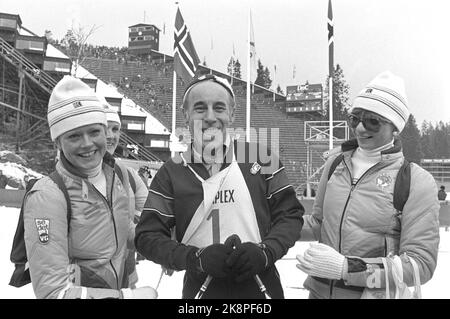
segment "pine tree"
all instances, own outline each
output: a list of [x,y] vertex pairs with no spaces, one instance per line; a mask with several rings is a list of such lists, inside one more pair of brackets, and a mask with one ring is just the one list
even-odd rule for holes
[[284,95],[284,93],[279,84],[278,85],[276,91],[278,94]]
[[272,81],[270,77],[270,72],[268,68],[263,66],[260,59],[258,60],[257,77],[255,81],[255,84],[265,88],[270,88]]
[[233,55],[230,59],[230,60],[227,67],[227,74],[228,74],[236,78],[241,78],[241,65],[238,59],[234,60]]
[[227,69],[227,74],[231,75],[229,76],[234,76],[234,67],[235,61],[233,57],[230,57],[229,64],[228,62]]
[[234,77],[241,79],[241,62],[240,64],[239,59],[237,59],[234,65]]
[[408,161],[413,162],[420,164],[420,160],[423,158],[423,154],[421,144],[417,142],[421,140],[420,132],[417,126],[416,121],[413,115],[411,114],[406,125],[404,129],[401,133],[400,136],[402,143],[403,152],[405,157]]
[[449,147],[450,145],[448,137],[448,132],[446,128],[446,125],[441,121],[436,125],[435,129],[433,141],[436,154],[436,158],[448,158],[449,156]]
[[[349,86],[345,80],[343,70],[338,63],[334,72],[333,85],[333,120],[347,120],[347,111],[349,107],[348,101],[349,99]],[[326,119],[329,119],[328,107],[329,105],[328,96],[329,88],[328,90],[329,85],[328,78],[326,81],[324,99],[325,99],[324,106],[325,115]]]
[[435,158],[435,152],[434,147],[432,141],[432,135],[434,130],[433,126],[431,122],[424,121],[422,124],[421,128],[421,132],[420,143],[424,158],[429,158],[427,159]]

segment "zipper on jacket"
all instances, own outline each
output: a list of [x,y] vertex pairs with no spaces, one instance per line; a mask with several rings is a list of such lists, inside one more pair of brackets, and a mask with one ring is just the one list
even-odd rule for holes
[[[374,168],[380,164],[380,162],[377,163],[371,167],[362,175],[361,176],[355,184],[352,183],[353,180],[352,175],[344,159],[343,158],[343,162],[349,173],[351,185],[350,191],[345,204],[344,207],[341,217],[339,228],[339,253],[341,253],[342,249],[341,250],[342,240],[342,227],[345,214],[350,198],[353,192],[357,185],[368,172],[373,170]],[[332,280],[330,284],[330,297],[331,299],[334,284],[335,280]]]
[[[115,220],[113,212],[112,201],[113,203],[113,198],[112,198],[114,186],[115,174],[113,174],[112,179],[112,181],[111,186],[112,184],[110,196],[111,204],[108,202],[107,198],[94,187],[93,188],[96,193],[102,198],[107,205],[111,213],[111,215],[113,223],[114,232],[116,247],[116,253],[118,249],[118,245],[117,230]],[[112,260],[109,260],[110,264],[116,277],[117,289],[120,289],[119,281],[119,277],[115,268],[113,264],[112,265]]]
[[[350,191],[345,204],[344,207],[341,217],[339,228],[339,243],[338,247],[340,252],[342,251],[341,247],[342,243],[342,227],[345,214],[352,192],[353,192],[357,185],[363,178],[366,175],[371,171],[377,166],[381,163],[379,162],[378,162],[367,170],[358,180],[355,184],[351,184],[351,185]],[[351,183],[353,179],[350,170],[347,165],[344,159],[343,162],[349,173]]]

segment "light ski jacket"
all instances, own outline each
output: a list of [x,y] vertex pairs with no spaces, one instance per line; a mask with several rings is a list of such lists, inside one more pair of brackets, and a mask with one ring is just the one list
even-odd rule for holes
[[[145,203],[148,195],[148,190],[147,186],[142,179],[136,170],[132,169],[134,168],[127,167],[129,174],[129,179],[133,178],[133,182],[130,181],[130,185],[129,197],[131,202],[131,206],[134,210],[134,216],[133,218],[134,226],[131,227],[131,231],[129,237],[134,243],[135,229],[135,225],[138,221],[140,217]],[[135,288],[135,286],[138,281],[138,276],[136,268],[136,251],[133,243],[133,248],[128,249],[128,256],[126,262],[126,270],[129,275],[128,284],[129,288]],[[134,190],[131,186],[132,182],[135,185]]]
[[56,165],[56,169],[63,179],[69,195],[72,211],[69,228],[67,224],[67,205],[63,194],[56,184],[49,178],[45,177],[36,182],[32,190],[27,194],[24,211],[25,241],[33,289],[37,298],[117,298],[121,296],[119,289],[127,287],[127,274],[125,270],[125,261],[127,254],[127,243],[129,248],[133,248],[133,220],[134,210],[128,196],[129,190],[128,175],[125,168],[121,168],[124,182],[123,184],[114,170],[114,159],[105,154],[102,168],[106,177],[107,199],[86,179],[80,176],[61,153],[61,158]]
[[[418,165],[411,163],[411,179],[409,196],[402,212],[396,211],[393,205],[393,191],[398,171],[404,160],[399,140],[395,140],[394,147],[381,153],[381,161],[364,173],[356,184],[352,186],[352,168],[351,157],[357,146],[355,143],[344,143],[342,147],[344,158],[328,181],[328,172],[333,161],[341,153],[330,156],[326,162],[311,215],[304,215],[304,228],[312,228],[315,238],[320,242],[330,246],[348,258],[348,273],[340,281],[308,277],[303,285],[318,298],[360,298],[362,291],[368,284],[372,264],[382,268],[381,258],[391,253],[398,255],[405,253],[418,263],[422,285],[431,278],[436,267],[439,241],[439,204],[436,196],[437,186],[432,176]],[[413,286],[413,270],[411,264],[403,259],[404,280],[409,286]],[[384,270],[381,269],[381,288],[385,287]]]

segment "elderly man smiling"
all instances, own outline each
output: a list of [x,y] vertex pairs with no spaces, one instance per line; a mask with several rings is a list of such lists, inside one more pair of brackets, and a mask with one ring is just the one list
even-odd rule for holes
[[[263,168],[273,168],[272,162],[262,161],[255,155],[260,153],[248,143],[240,143],[232,139],[226,130],[233,122],[235,114],[235,95],[227,80],[213,75],[207,75],[194,80],[185,91],[183,99],[183,112],[193,140],[186,152],[178,154],[161,167],[152,182],[148,199],[137,227],[135,241],[138,251],[147,258],[168,268],[186,271],[182,298],[194,298],[204,282],[207,289],[203,288],[205,298],[263,298],[268,295],[274,298],[284,298],[283,289],[274,263],[283,256],[299,237],[302,221],[303,208],[297,199],[293,188],[289,183],[283,166],[275,156],[270,157],[278,163],[272,171]],[[175,227],[174,238],[170,234]],[[264,294],[263,283],[267,289]]]

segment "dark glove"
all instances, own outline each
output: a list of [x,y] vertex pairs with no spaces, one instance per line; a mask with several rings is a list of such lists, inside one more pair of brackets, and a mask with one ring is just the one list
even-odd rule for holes
[[230,247],[233,249],[240,245],[241,245],[241,241],[239,236],[237,234],[233,234],[228,237],[224,243],[225,246]]
[[223,278],[227,277],[230,273],[230,269],[225,262],[233,250],[232,247],[221,244],[214,244],[201,249],[192,251],[188,256],[187,263],[187,271],[194,271],[208,274],[215,278]]
[[266,253],[263,248],[256,244],[251,242],[247,242],[237,246],[226,261],[227,265],[232,268],[231,270],[235,277],[235,282],[241,282],[247,280],[251,278],[255,275],[260,273],[268,266],[269,262],[268,257]]

